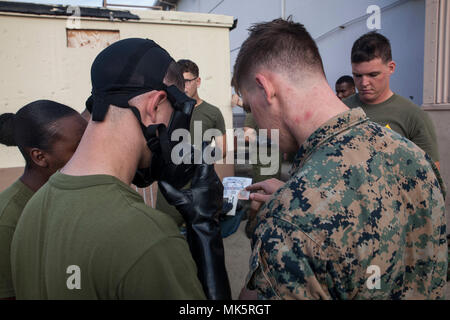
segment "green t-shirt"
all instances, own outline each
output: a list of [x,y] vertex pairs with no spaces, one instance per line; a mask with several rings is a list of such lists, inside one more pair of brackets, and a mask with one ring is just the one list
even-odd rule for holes
[[[226,134],[224,119],[220,110],[216,107],[204,101],[202,103],[195,107],[192,116],[190,125],[191,141],[192,144],[195,144],[195,139],[194,135],[195,131],[195,122],[201,121],[201,141],[207,141],[203,139],[205,131],[209,129],[218,129],[222,134]],[[181,225],[184,221],[180,214],[178,212],[175,207],[171,206],[166,200],[159,189],[157,193],[156,209],[166,213],[173,217],[176,221],[177,225]],[[185,188],[189,186],[189,183]]]
[[350,108],[362,107],[369,119],[381,125],[391,129],[413,142],[428,154],[435,162],[439,161],[439,155],[436,134],[434,125],[427,113],[411,101],[399,95],[395,94],[390,98],[384,102],[379,104],[368,104],[362,103],[358,93],[342,101]]
[[204,101],[202,103],[195,107],[191,118],[190,129],[192,144],[195,142],[194,131],[195,122],[201,121],[201,130],[202,140],[206,141],[203,136],[205,132],[209,129],[218,129],[222,134],[222,135],[226,133],[225,124],[223,116],[220,110],[216,107]]
[[107,175],[69,176],[58,172],[38,191],[25,208],[14,235],[11,250],[12,274],[18,299],[205,299],[202,287],[197,277],[197,270],[187,244],[172,219],[165,214],[146,206],[140,195],[115,177]]
[[34,192],[19,180],[18,180],[0,194],[0,298],[5,298],[14,297],[15,295],[12,279],[11,271],[10,252],[11,243],[18,219],[20,217],[25,206],[34,193]]

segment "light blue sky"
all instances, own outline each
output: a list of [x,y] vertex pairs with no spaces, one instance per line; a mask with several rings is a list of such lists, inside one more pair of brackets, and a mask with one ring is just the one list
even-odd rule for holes
[[[13,0],[16,1],[32,3],[49,4],[70,5],[87,6],[98,7],[102,6],[103,0]],[[151,6],[156,2],[153,0],[108,0],[108,4],[115,4],[113,3],[119,4],[130,5],[128,4],[135,5],[147,6]]]

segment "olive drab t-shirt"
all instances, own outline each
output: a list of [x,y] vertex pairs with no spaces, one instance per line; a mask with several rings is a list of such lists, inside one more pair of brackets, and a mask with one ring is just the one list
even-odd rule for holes
[[0,194],[0,298],[8,298],[15,296],[11,272],[10,251],[11,243],[18,219],[19,219],[25,206],[34,193],[32,190],[27,187],[24,183],[18,180]]
[[434,125],[427,113],[411,101],[399,95],[395,94],[390,98],[384,102],[379,104],[364,104],[359,98],[359,94],[356,94],[342,101],[350,108],[362,107],[369,119],[398,133],[413,142],[428,154],[434,162],[439,161],[439,155],[436,134]]
[[193,145],[195,141],[194,136],[195,122],[200,122],[201,124],[202,141],[210,142],[205,139],[204,134],[208,129],[216,129],[220,131],[222,135],[226,133],[225,124],[223,116],[220,110],[216,107],[204,101],[202,103],[195,107],[191,118],[190,129],[191,137],[191,141]]
[[16,229],[11,248],[12,275],[18,299],[204,299],[205,296],[197,276],[197,270],[187,244],[172,219],[165,214],[146,206],[140,195],[115,177],[107,175],[69,176],[58,172],[39,190],[26,206]]
[[[192,115],[190,124],[191,144],[196,144],[196,140],[204,142],[202,141],[212,142],[205,139],[204,134],[208,129],[217,129],[224,135],[226,132],[224,119],[220,110],[216,107],[204,101],[202,103],[195,107]],[[168,214],[173,217],[178,225],[181,225],[184,221],[183,219],[174,206],[171,206],[166,200],[158,188],[156,205],[156,209]],[[195,139],[194,132],[200,132],[200,130],[195,130],[196,125],[201,125],[201,139],[197,137],[197,140]],[[189,183],[185,188],[190,185]]]

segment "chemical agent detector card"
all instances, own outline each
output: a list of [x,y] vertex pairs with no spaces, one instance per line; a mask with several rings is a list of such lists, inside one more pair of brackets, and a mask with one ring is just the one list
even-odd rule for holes
[[243,177],[227,177],[223,179],[224,193],[223,197],[227,199],[228,202],[233,203],[233,208],[227,215],[234,216],[236,211],[237,201],[240,200],[249,200],[250,192],[245,190],[246,187],[252,184],[252,179]]

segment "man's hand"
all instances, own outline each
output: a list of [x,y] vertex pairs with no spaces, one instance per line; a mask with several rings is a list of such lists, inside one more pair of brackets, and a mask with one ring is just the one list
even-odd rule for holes
[[253,192],[255,192],[250,194],[250,200],[255,201],[257,201],[263,203],[267,202],[271,195],[277,191],[279,189],[286,183],[284,182],[274,178],[267,180],[251,185],[246,188],[246,190]]

